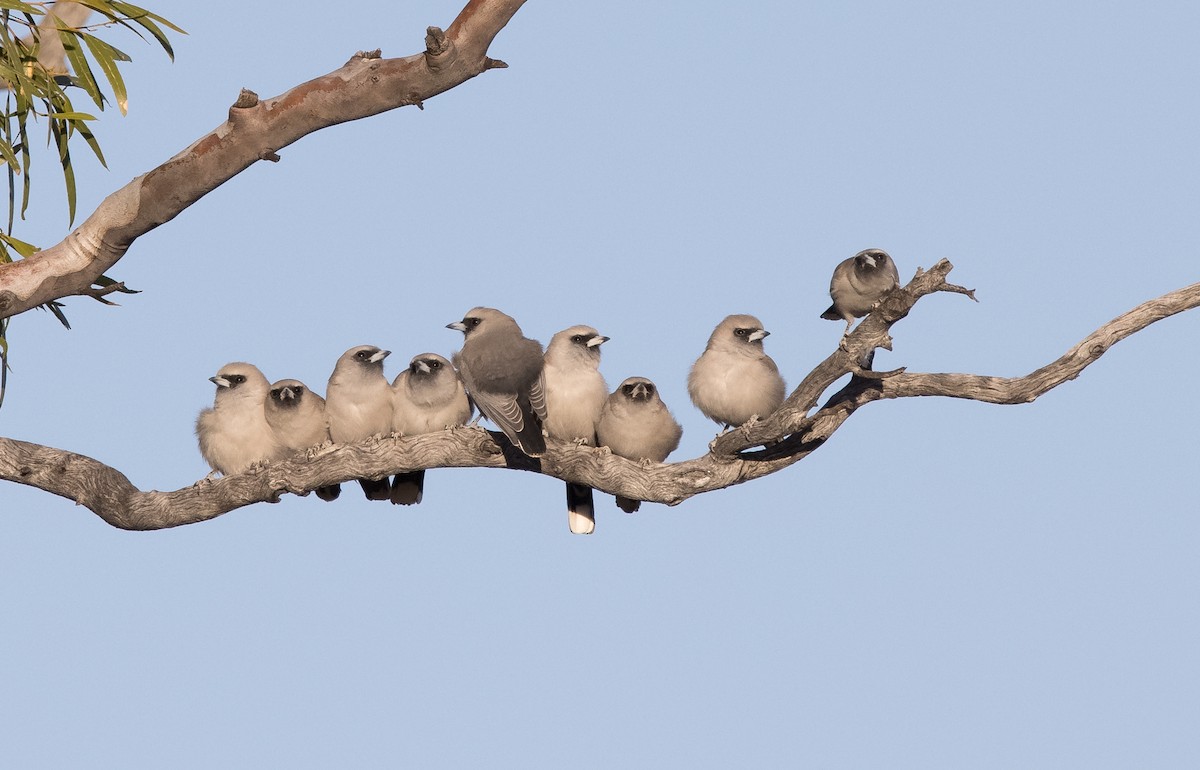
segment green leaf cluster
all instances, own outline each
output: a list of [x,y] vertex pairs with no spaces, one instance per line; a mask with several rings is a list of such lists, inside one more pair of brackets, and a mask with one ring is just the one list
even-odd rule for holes
[[[99,143],[88,125],[96,116],[74,108],[68,89],[79,88],[101,112],[108,101],[96,72],[100,73],[122,115],[127,112],[128,94],[119,64],[131,61],[128,55],[98,35],[112,27],[124,27],[145,40],[153,39],[173,61],[174,53],[166,29],[186,35],[182,29],[153,12],[121,0],[74,0],[91,11],[89,23],[74,27],[53,14],[54,3],[0,0],[0,87],[7,90],[0,119],[0,163],[7,173],[9,206],[6,226],[0,234],[0,265],[34,253],[37,248],[12,236],[15,215],[18,211],[23,219],[29,203],[31,174],[30,125],[44,118],[47,128],[47,145],[55,150],[62,169],[70,224],[76,217],[76,183],[70,150],[81,138],[102,165],[106,165]],[[7,367],[7,318],[0,320],[0,400],[2,404]],[[63,46],[63,63],[42,61],[48,37]],[[59,302],[44,306],[69,328]],[[104,275],[97,283],[103,288],[114,282]]]

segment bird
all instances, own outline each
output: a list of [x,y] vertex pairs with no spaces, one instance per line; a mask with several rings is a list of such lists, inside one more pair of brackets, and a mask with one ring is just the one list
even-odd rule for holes
[[887,253],[880,249],[866,249],[838,264],[833,273],[830,285],[830,295],[834,303],[820,316],[824,319],[846,321],[846,329],[843,336],[848,335],[855,319],[866,315],[893,289],[899,286],[899,276],[895,263]]
[[264,405],[269,389],[268,381],[256,366],[243,362],[233,362],[222,367],[215,376],[208,378],[217,386],[213,407],[203,409],[197,419],[195,429],[201,454],[214,471],[226,476],[240,473],[259,463],[280,458],[282,449],[266,419]]
[[[391,352],[371,345],[360,345],[349,349],[339,358],[328,382],[326,394],[326,414],[332,441],[339,444],[356,442],[390,433],[392,417],[392,389],[383,372],[383,361]],[[389,499],[390,479],[386,477],[380,479],[358,479],[368,500],[385,500]]]
[[525,337],[515,320],[497,309],[478,307],[467,312],[461,321],[446,324],[448,328],[464,332],[464,344],[453,360],[475,405],[482,414],[498,426],[515,446],[532,459],[540,457],[545,453],[545,442],[542,432],[542,421],[546,415],[543,369],[543,352],[540,342]]
[[[265,417],[284,453],[293,454],[321,445],[329,441],[329,430],[325,412],[325,400],[296,379],[283,379],[271,384],[265,404]],[[315,489],[318,498],[328,501],[335,500],[340,493],[340,484]]]
[[[598,369],[600,361],[600,346],[609,339],[590,326],[576,325],[554,334],[548,346],[544,358],[546,418],[542,426],[550,437],[590,446],[595,446],[596,424],[608,394],[607,386]],[[591,534],[595,528],[593,490],[587,485],[566,482],[569,531],[575,534]]]
[[[597,426],[597,437],[600,445],[608,447],[616,455],[634,460],[661,462],[679,446],[683,430],[661,399],[657,389],[652,381],[643,377],[630,377],[625,380],[605,400]],[[634,514],[640,507],[640,500],[616,496],[616,503],[623,511]]]
[[763,417],[775,411],[784,400],[785,384],[774,361],[764,352],[762,340],[769,334],[758,319],[750,315],[738,314],[726,317],[714,330],[703,353],[693,365],[688,378],[688,390],[692,401],[704,415],[727,428],[741,425],[756,417]]
[[[435,353],[424,353],[412,358],[409,366],[396,377],[392,385],[393,399],[392,432],[408,436],[429,433],[465,424],[470,418],[473,411],[460,378],[449,360]],[[425,470],[396,474],[391,483],[390,497],[391,503],[408,505],[420,503],[423,496]]]

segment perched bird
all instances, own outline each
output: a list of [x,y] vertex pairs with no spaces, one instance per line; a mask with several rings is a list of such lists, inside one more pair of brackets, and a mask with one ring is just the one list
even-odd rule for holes
[[[546,416],[543,426],[550,437],[595,446],[596,421],[608,395],[606,382],[598,370],[600,359],[600,346],[609,339],[590,326],[577,325],[559,332],[551,339],[544,357]],[[593,489],[585,485],[566,482],[569,531],[576,534],[591,534],[595,527]]]
[[[349,349],[340,357],[328,382],[326,397],[326,411],[331,439],[336,443],[352,443],[390,433],[392,416],[392,389],[383,372],[383,361],[390,352],[370,345],[363,345]],[[371,500],[385,500],[389,499],[390,479],[385,477],[377,480],[359,479],[365,495]]]
[[[265,417],[285,455],[303,451],[323,444],[329,440],[329,431],[325,413],[325,400],[298,380],[284,379],[271,384],[265,404]],[[340,493],[340,484],[315,489],[319,498],[329,501],[337,498]]]
[[249,363],[235,362],[223,366],[215,376],[208,379],[217,386],[213,407],[203,409],[198,417],[195,429],[201,454],[214,471],[227,475],[241,473],[255,464],[279,458],[282,449],[266,419],[264,405],[269,388],[268,382],[259,369]]
[[[662,401],[654,384],[644,377],[629,377],[606,399],[597,426],[599,445],[609,447],[614,454],[628,459],[661,462],[678,447],[683,431]],[[641,501],[617,496],[616,503],[624,512],[633,513],[639,509]]]
[[845,334],[849,334],[855,318],[867,315],[887,293],[899,286],[899,275],[895,264],[887,253],[880,249],[867,249],[843,261],[835,268],[830,285],[830,293],[833,303],[820,317],[829,320],[844,320],[846,324]]
[[545,451],[542,422],[546,415],[544,388],[542,346],[536,341],[525,337],[514,319],[496,309],[477,307],[468,312],[461,321],[446,326],[464,333],[464,346],[454,357],[454,362],[474,403],[481,413],[497,425],[516,447],[530,457],[541,457]]
[[[472,409],[460,378],[448,359],[433,353],[424,353],[413,358],[409,366],[396,377],[392,385],[393,395],[392,431],[408,436],[434,432],[465,424],[471,417]],[[418,504],[422,500],[425,470],[396,474],[391,484],[390,497],[392,504]]]
[[757,318],[749,315],[729,315],[717,326],[710,337],[705,351],[694,364],[688,377],[688,391],[693,402],[705,416],[727,427],[742,425],[753,417],[763,417],[775,411],[785,398],[785,384],[774,361],[763,350],[763,338],[769,335]]

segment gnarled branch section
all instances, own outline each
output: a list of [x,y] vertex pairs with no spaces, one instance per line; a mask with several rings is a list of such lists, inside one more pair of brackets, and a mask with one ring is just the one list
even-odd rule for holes
[[[964,374],[886,373],[863,372],[857,363],[874,348],[890,346],[889,328],[906,315],[920,298],[936,292],[971,293],[944,280],[953,266],[943,260],[888,296],[828,358],[811,371],[775,413],[758,422],[731,431],[713,440],[710,453],[692,460],[668,464],[643,464],[620,458],[604,450],[549,439],[547,455],[538,462],[515,451],[501,435],[470,426],[414,437],[388,437],[352,445],[327,445],[288,460],[263,465],[236,476],[206,480],[173,492],[140,491],[118,470],[79,454],[0,437],[0,478],[25,484],[77,501],[114,526],[137,530],[158,529],[203,521],[253,503],[277,501],[283,493],[302,494],[318,487],[359,477],[379,478],[399,472],[427,468],[472,467],[513,468],[586,484],[610,494],[675,505],[695,495],[753,480],[795,464],[820,447],[861,406],[876,400],[922,396],[942,396],[1005,404],[1028,402],[1076,376],[1115,343],[1164,318],[1200,306],[1200,282],[1145,303],[1099,328],[1055,361],[1023,377],[1007,378]],[[846,374],[854,374],[848,384],[813,411],[824,391]]]
[[135,239],[178,215],[200,198],[260,160],[279,160],[278,151],[307,135],[324,128],[422,102],[503,63],[486,57],[492,41],[525,0],[470,0],[445,33],[431,26],[425,52],[402,58],[384,59],[377,52],[357,54],[338,70],[298,86],[277,97],[263,100],[244,90],[230,110],[228,120],[171,159],[108,196],[86,220],[62,242],[22,260],[0,266],[0,320],[66,296],[92,294],[92,285],[126,253]]

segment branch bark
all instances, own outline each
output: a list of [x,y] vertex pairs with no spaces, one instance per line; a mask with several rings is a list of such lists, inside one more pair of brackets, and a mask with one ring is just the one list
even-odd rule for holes
[[[376,477],[425,468],[476,467],[508,468],[536,472],[630,498],[675,505],[695,495],[742,483],[782,470],[813,453],[864,404],[883,399],[940,396],[1003,404],[1025,403],[1074,378],[1117,342],[1164,318],[1200,306],[1200,282],[1144,303],[1099,328],[1061,357],[1023,377],[1009,378],[962,374],[861,371],[857,362],[876,348],[890,346],[890,329],[923,297],[940,291],[973,295],[971,291],[945,282],[952,267],[945,259],[926,272],[920,270],[907,286],[895,290],[859,325],[840,348],[814,368],[775,413],[754,424],[732,430],[714,440],[705,456],[673,464],[644,464],[617,457],[606,450],[548,439],[548,453],[538,462],[513,449],[501,434],[467,426],[415,437],[388,437],[352,445],[326,445],[290,460],[266,464],[235,476],[208,480],[172,492],[140,491],[118,470],[79,454],[0,437],[0,479],[26,484],[76,501],[116,527],[135,530],[158,529],[203,521],[256,502],[276,502],[283,493],[304,494],[317,487],[361,477]],[[813,412],[823,393],[845,374],[853,375],[849,383]]]
[[260,160],[278,160],[278,150],[317,130],[409,105],[417,105],[488,70],[507,65],[486,55],[492,41],[525,0],[470,0],[446,32],[430,26],[424,52],[403,58],[383,59],[378,52],[359,52],[338,70],[295,87],[280,96],[264,100],[245,89],[230,109],[227,121],[166,162],[134,180],[105,199],[90,217],[58,244],[24,259],[0,266],[0,319],[16,315],[55,299],[92,293],[94,282],[124,256],[136,238],[169,221],[212,190]]

